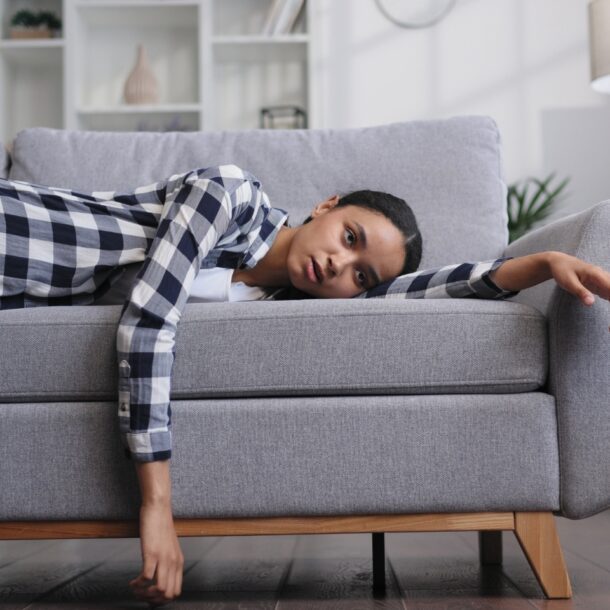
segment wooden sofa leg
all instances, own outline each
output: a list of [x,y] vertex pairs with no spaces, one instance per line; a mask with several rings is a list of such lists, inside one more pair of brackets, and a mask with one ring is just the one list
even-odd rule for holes
[[385,545],[384,532],[374,533],[373,531],[372,536],[372,556],[373,560],[372,564],[373,570],[373,591],[376,593],[381,593],[385,592]]
[[481,565],[502,565],[502,531],[478,531],[479,547],[479,557]]
[[572,598],[571,586],[560,544],[555,522],[552,512],[515,512],[515,527],[514,532],[546,596],[551,599],[558,598]]

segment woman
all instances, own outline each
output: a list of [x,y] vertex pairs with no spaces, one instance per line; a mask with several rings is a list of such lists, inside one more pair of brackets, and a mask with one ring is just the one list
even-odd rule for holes
[[[257,178],[233,164],[196,169],[127,193],[105,192],[84,193],[18,181],[0,180],[0,309],[34,306],[101,303],[114,291],[115,302],[123,303],[117,334],[117,351],[119,366],[119,417],[121,436],[127,457],[134,460],[141,490],[140,529],[143,569],[130,583],[137,596],[152,603],[163,603],[181,594],[183,558],[173,524],[169,462],[171,455],[170,379],[174,360],[176,328],[187,301],[205,300],[209,274],[225,270],[230,277],[229,301],[234,284],[254,289],[242,298],[366,298],[402,295],[406,298],[455,297],[504,298],[550,278],[588,304],[593,292],[610,300],[610,275],[605,270],[560,252],[543,252],[523,257],[454,265],[416,272],[422,256],[422,239],[412,209],[402,200],[386,193],[360,191],[318,203],[302,226],[289,227],[285,210],[272,207]],[[121,276],[129,266],[135,275],[121,285]]]

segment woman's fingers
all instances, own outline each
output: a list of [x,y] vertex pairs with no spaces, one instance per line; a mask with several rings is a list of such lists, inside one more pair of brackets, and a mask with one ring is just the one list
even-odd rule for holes
[[601,267],[584,262],[574,257],[569,257],[568,261],[561,264],[554,269],[554,276],[560,286],[576,296],[586,305],[592,305],[595,301],[595,294],[604,299],[610,300],[610,274]]
[[[135,595],[141,599],[150,603],[162,604],[170,601],[180,594],[182,572],[182,564],[177,569],[175,565],[169,565],[165,566],[160,563],[157,567],[158,578],[156,583],[141,575],[137,578],[129,582],[134,590]],[[176,584],[179,578],[180,583]]]
[[587,279],[586,284],[589,289],[597,293],[602,298],[610,300],[610,274],[601,267],[595,266],[591,273]]
[[174,575],[173,568],[167,570],[166,582],[165,586],[162,590],[162,595],[165,601],[169,601],[174,598],[174,589],[173,591],[175,577]]
[[161,594],[157,585],[154,580],[155,570],[159,567],[151,560],[146,561],[142,572],[134,579],[129,583],[135,595],[144,601],[154,602],[159,600]]

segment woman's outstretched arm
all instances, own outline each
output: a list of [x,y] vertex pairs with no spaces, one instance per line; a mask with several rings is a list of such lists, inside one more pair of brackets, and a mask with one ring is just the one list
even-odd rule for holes
[[504,299],[517,295],[520,291],[550,279],[555,279],[560,287],[580,298],[585,305],[593,304],[586,299],[596,294],[605,299],[610,299],[610,273],[602,268],[577,258],[558,251],[545,251],[519,257],[504,257],[487,261],[458,263],[433,269],[421,270],[392,279],[358,295],[353,298],[465,298]]
[[545,251],[506,260],[502,265],[490,274],[491,279],[502,289],[512,291],[520,291],[550,279],[555,279],[560,287],[580,298],[584,305],[593,305],[595,293],[602,298],[610,300],[610,273],[601,267],[586,262],[576,257],[557,251]]

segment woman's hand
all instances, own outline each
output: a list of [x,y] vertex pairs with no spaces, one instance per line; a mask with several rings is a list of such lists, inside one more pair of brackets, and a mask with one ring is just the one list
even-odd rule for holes
[[549,256],[549,266],[553,277],[559,286],[578,297],[586,305],[591,305],[595,302],[594,293],[605,299],[610,300],[610,273],[601,267],[586,262],[576,257],[560,252],[553,251]]
[[149,504],[143,503],[140,510],[140,533],[143,568],[140,574],[129,583],[136,597],[153,605],[165,604],[181,594],[182,578],[184,559],[174,527],[171,505],[166,502]]
[[591,305],[594,301],[593,294],[597,294],[605,299],[610,299],[610,273],[602,267],[588,263],[578,258],[559,251],[544,251],[536,253],[517,257],[504,261],[498,268],[491,272],[489,276],[500,288],[510,291],[520,291],[554,278],[560,287],[580,298],[585,305]]

